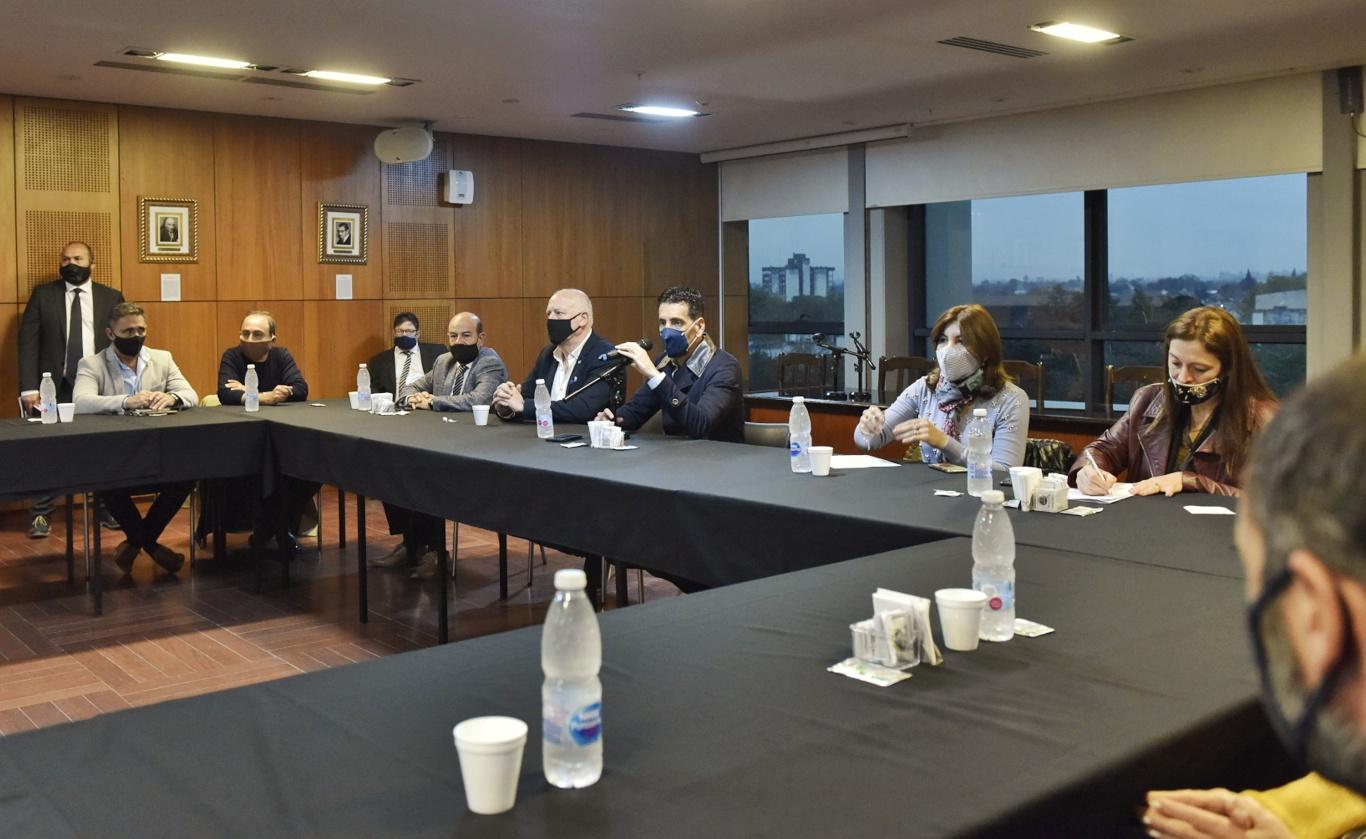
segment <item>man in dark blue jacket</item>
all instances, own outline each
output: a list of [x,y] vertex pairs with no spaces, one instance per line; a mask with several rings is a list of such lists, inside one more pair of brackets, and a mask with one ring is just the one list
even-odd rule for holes
[[[614,348],[610,342],[593,332],[593,313],[591,299],[579,289],[561,289],[550,297],[546,311],[549,345],[540,352],[531,372],[520,386],[505,381],[493,394],[493,410],[504,419],[535,419],[534,395],[536,379],[543,379],[550,393],[552,416],[555,423],[585,424],[610,405],[619,403],[624,387],[624,365],[617,359],[605,358]],[[601,374],[609,370],[618,373],[589,385]]]
[[730,442],[743,442],[744,412],[742,393],[742,373],[738,360],[731,354],[716,347],[707,334],[703,297],[698,289],[676,286],[665,290],[658,298],[658,322],[665,353],[653,363],[647,352],[634,342],[619,345],[615,348],[621,356],[628,357],[645,381],[630,401],[614,411],[606,409],[596,417],[601,420],[612,420],[628,431],[638,429],[658,411],[663,411],[663,429],[666,434]]

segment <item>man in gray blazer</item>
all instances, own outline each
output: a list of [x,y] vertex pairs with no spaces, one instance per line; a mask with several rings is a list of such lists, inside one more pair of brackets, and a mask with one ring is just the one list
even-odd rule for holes
[[[169,352],[145,347],[147,328],[144,310],[136,304],[124,302],[112,307],[105,330],[110,347],[80,359],[73,392],[76,412],[84,414],[105,413],[121,414],[136,410],[158,411],[191,408],[199,398],[180,371]],[[109,511],[122,526],[127,539],[115,549],[115,564],[127,575],[138,553],[143,550],[161,567],[174,574],[183,564],[184,556],[160,544],[158,539],[191,490],[192,482],[180,482],[154,487],[141,487],[107,491],[99,494]],[[131,496],[156,491],[157,495],[145,517],[140,514]]]
[[[461,312],[450,320],[447,331],[449,352],[440,355],[426,374],[401,388],[397,396],[398,403],[414,409],[440,411],[470,411],[474,405],[490,405],[494,391],[508,378],[506,366],[495,351],[484,346],[484,331],[481,319],[471,312]],[[372,559],[370,564],[381,567],[396,567],[408,564],[420,556],[421,562],[412,579],[432,579],[438,574],[440,552],[445,550],[445,528],[443,519],[385,503],[384,507],[391,534],[403,534],[403,539],[390,554]]]

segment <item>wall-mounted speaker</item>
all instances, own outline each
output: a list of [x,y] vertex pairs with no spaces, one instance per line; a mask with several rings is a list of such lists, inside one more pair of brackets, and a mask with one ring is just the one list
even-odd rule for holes
[[449,170],[445,177],[443,199],[445,203],[459,205],[467,205],[472,203],[474,192],[474,177],[472,171],[464,170]]

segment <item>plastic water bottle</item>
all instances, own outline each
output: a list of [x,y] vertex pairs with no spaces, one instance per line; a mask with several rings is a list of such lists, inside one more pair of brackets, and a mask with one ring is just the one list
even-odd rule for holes
[[245,380],[245,387],[244,404],[246,412],[259,412],[259,379],[254,364],[248,364]]
[[978,408],[973,410],[973,418],[967,427],[966,440],[967,491],[969,495],[981,497],[982,493],[992,488],[992,432],[985,409]]
[[789,419],[789,440],[791,468],[794,473],[810,473],[812,470],[810,458],[811,436],[811,423],[804,397],[798,395],[792,399],[793,404]]
[[538,437],[542,439],[554,436],[553,414],[551,408],[551,398],[544,379],[537,379],[534,396],[537,430]]
[[543,770],[549,784],[563,788],[583,788],[598,782],[602,771],[602,686],[598,676],[602,658],[601,638],[595,613],[586,595],[587,575],[580,569],[563,569],[556,572],[554,579],[556,593],[547,613],[542,635],[543,703]]
[[1012,525],[1003,507],[1004,495],[1000,490],[987,490],[981,495],[982,505],[974,525],[972,547],[973,560],[972,585],[988,597],[980,625],[979,639],[989,641],[1008,641],[1014,634],[1015,608],[1015,542]]
[[358,409],[367,412],[372,409],[371,388],[371,377],[366,363],[360,363],[357,377]]
[[44,372],[41,381],[39,391],[39,407],[42,424],[53,424],[59,421],[57,405],[56,387],[50,372]]

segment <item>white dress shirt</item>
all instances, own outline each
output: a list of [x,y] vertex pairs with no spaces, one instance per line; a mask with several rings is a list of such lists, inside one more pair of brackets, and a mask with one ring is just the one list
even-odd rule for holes
[[[396,382],[396,391],[401,390],[404,385],[411,383],[422,377],[425,373],[422,362],[420,346],[415,346],[411,353],[412,362],[407,381]],[[402,374],[405,358],[404,351],[395,346],[393,350],[394,356],[396,378]]]
[[565,398],[573,371],[577,363],[581,351],[586,341],[586,337],[577,347],[566,356],[562,356],[559,348],[553,351],[553,355],[559,362],[550,390],[551,401],[561,401]]

